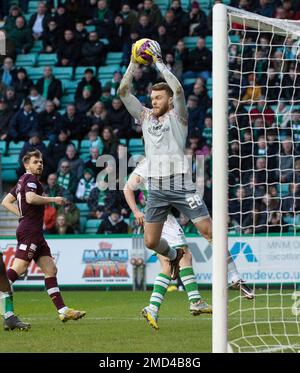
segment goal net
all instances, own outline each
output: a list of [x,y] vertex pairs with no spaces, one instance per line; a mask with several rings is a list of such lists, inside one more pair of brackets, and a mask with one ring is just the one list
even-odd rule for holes
[[[214,159],[215,177],[222,166],[226,167],[226,210],[224,215],[228,237],[227,246],[243,279],[255,290],[255,300],[246,300],[242,295],[228,287],[227,320],[223,322],[228,344],[232,352],[300,352],[300,146],[300,23],[282,20],[272,19],[226,6],[227,26],[226,61],[214,62],[213,78],[218,78],[216,69],[225,69],[227,87],[223,89],[215,83],[214,87],[218,95],[226,94],[226,105],[214,94],[214,126],[221,126],[220,112],[226,113],[226,135],[215,131],[213,137],[222,136],[227,145],[223,148],[226,153],[223,165],[218,162],[219,155]],[[217,238],[214,251],[221,249],[223,253],[227,248]],[[213,219],[219,214],[219,204],[216,196]],[[215,193],[222,192],[219,188],[225,187],[214,179]],[[220,45],[214,46],[214,58],[218,57],[216,49],[224,47],[220,36]],[[214,267],[214,285],[217,280],[216,267]],[[218,303],[214,303],[214,313]],[[214,146],[219,144],[216,139]]]

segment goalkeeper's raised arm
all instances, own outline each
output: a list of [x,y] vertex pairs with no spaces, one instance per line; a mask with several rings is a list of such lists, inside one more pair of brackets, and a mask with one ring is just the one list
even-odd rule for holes
[[139,120],[142,112],[143,111],[143,107],[139,100],[131,93],[131,89],[134,71],[138,65],[137,63],[133,61],[132,57],[129,65],[123,77],[119,87],[118,92],[117,92],[129,113],[136,119]]
[[169,86],[173,92],[173,104],[175,112],[183,119],[187,120],[188,115],[187,110],[183,87],[176,77],[167,67],[163,62],[162,57],[161,49],[159,43],[155,41],[150,41],[150,50],[152,54],[153,61],[158,69],[161,73]]

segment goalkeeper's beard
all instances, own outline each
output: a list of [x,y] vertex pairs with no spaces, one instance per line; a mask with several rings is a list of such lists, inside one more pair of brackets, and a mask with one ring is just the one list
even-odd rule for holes
[[153,114],[158,118],[162,116],[168,112],[168,111],[172,109],[172,107],[167,103],[161,107],[157,108],[153,108]]

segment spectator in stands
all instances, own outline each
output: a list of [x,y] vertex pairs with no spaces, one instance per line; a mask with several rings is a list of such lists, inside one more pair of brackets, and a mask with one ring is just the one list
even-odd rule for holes
[[162,24],[165,28],[168,36],[167,43],[169,45],[176,45],[177,42],[183,35],[180,29],[180,26],[176,21],[174,12],[172,10],[168,10],[166,13],[163,21]]
[[62,122],[60,113],[56,110],[56,108],[54,104],[51,100],[46,100],[45,110],[40,113],[38,117],[39,125],[40,130],[42,131],[42,135],[43,139],[47,139],[54,142],[56,140],[60,130],[61,130]]
[[4,93],[4,97],[8,108],[14,112],[17,112],[20,108],[23,101],[16,96],[15,89],[12,87],[7,87]]
[[90,148],[97,148],[99,149],[99,153],[102,148],[102,143],[101,139],[98,134],[99,134],[97,130],[90,130],[88,134],[88,138],[90,146]]
[[173,53],[171,52],[167,52],[165,58],[165,63],[168,69],[180,80],[181,80],[182,70],[182,66],[181,66],[175,62],[175,57]]
[[189,17],[187,13],[182,9],[181,2],[180,0],[173,0],[171,4],[170,9],[171,10],[174,12],[176,22],[179,24],[180,24],[182,34],[186,35],[188,34],[189,24]]
[[75,25],[75,38],[78,42],[80,46],[80,48],[82,47],[83,43],[87,41],[88,39],[88,35],[89,35],[88,31],[84,28],[84,22],[80,21],[77,21]]
[[38,114],[45,110],[46,103],[46,99],[41,95],[40,95],[36,86],[32,86],[29,91],[29,96],[27,97],[31,100],[34,111]]
[[104,218],[99,227],[97,231],[97,234],[121,234],[128,233],[128,227],[127,223],[125,223],[123,218],[120,214],[120,211],[117,209],[113,209],[110,215]]
[[66,110],[66,111],[62,116],[62,127],[65,131],[69,131],[70,133],[71,138],[80,140],[81,141],[87,133],[89,128],[89,126],[88,119],[84,112],[82,115],[81,113],[77,112],[76,108],[74,104],[68,104]]
[[58,135],[57,139],[50,140],[48,147],[48,149],[49,159],[52,165],[52,171],[56,171],[58,166],[59,160],[63,158],[66,154],[67,146],[71,144],[70,138],[70,134],[69,130],[61,129],[58,134]]
[[97,148],[92,147],[91,149],[90,147],[90,156],[88,160],[84,163],[84,168],[92,170],[94,176],[98,176],[96,175],[101,171],[101,167],[97,167],[97,160],[99,157],[100,153],[98,148],[96,147]]
[[167,33],[167,31],[164,25],[159,25],[157,29],[157,36],[155,39],[160,45],[163,56],[169,51],[172,50],[173,46],[172,44],[169,44],[169,37]]
[[16,23],[16,19],[23,14],[22,11],[19,6],[15,5],[12,5],[9,10],[9,15],[5,18],[4,29],[8,34],[13,28],[14,28]]
[[193,132],[196,132],[200,137],[201,133],[201,129],[200,120],[199,122],[200,115],[202,115],[202,119],[203,121],[203,116],[201,112],[201,108],[198,105],[198,100],[197,96],[191,94],[188,98],[187,102],[188,116],[188,130],[189,134]]
[[8,87],[12,86],[17,77],[17,70],[14,65],[13,59],[10,57],[6,57],[4,60],[4,62],[2,67],[0,70],[0,80],[4,87]]
[[56,227],[53,229],[51,233],[54,234],[64,235],[69,234],[74,234],[75,232],[72,226],[68,225],[67,222],[66,218],[64,214],[58,214],[56,220]]
[[211,77],[212,63],[212,54],[210,50],[206,46],[205,39],[200,36],[197,42],[197,47],[190,52],[188,58],[187,65],[187,71],[183,75],[183,79],[201,77],[206,80]]
[[56,18],[50,18],[49,20],[48,18],[47,26],[43,31],[42,37],[43,47],[42,53],[56,53],[58,42],[59,44],[60,34],[61,32],[59,28],[55,19]]
[[273,17],[275,9],[275,7],[274,3],[269,1],[270,0],[259,0],[259,4],[257,8],[255,9],[255,13],[267,17]]
[[251,121],[254,122],[258,117],[262,117],[263,118],[263,122],[268,126],[272,126],[273,123],[275,118],[275,114],[273,110],[268,104],[264,98],[263,96],[259,98],[259,100],[256,105],[250,112],[251,117]]
[[61,4],[58,4],[56,12],[55,11],[54,17],[58,26],[59,30],[63,30],[62,31],[69,29],[67,30],[71,30],[74,29],[74,25],[75,23],[71,16],[66,10],[66,9],[65,5],[60,3]]
[[7,137],[10,121],[13,115],[13,111],[8,108],[7,105],[6,101],[4,97],[0,97],[0,140],[3,141],[7,139]]
[[150,23],[150,20],[148,16],[143,14],[139,16],[139,22],[137,27],[137,31],[141,39],[142,38],[153,38],[153,37],[155,33],[155,29],[153,25],[153,24]]
[[28,23],[29,27],[32,31],[33,38],[36,40],[41,39],[42,36],[44,31],[46,30],[48,22],[50,18],[50,14],[47,14],[47,8],[46,3],[42,2],[39,2],[37,10],[37,12],[33,14],[32,15]]
[[246,195],[244,187],[241,186],[236,189],[236,193],[235,198],[232,198],[229,202],[229,214],[231,221],[233,221],[235,226],[236,226],[237,231],[238,231],[243,227],[245,226],[245,222],[247,218],[251,213],[252,209],[252,200],[247,198],[246,199]]
[[108,34],[108,30],[110,26],[113,22],[113,14],[111,10],[109,8],[106,0],[99,0],[97,3],[97,8],[95,8],[93,13],[92,20],[89,20],[85,23],[89,24],[93,24],[96,26],[96,30],[98,34],[99,38],[107,38]]
[[69,161],[65,160],[63,160],[63,161],[59,163],[59,165],[57,173],[57,184],[66,190],[70,192],[71,196],[74,196],[77,188],[77,179],[73,172],[71,170],[71,166]]
[[150,24],[155,28],[159,27],[158,26],[162,21],[162,17],[161,12],[157,4],[155,4],[153,0],[144,0],[143,4],[143,8],[138,12],[139,20],[141,16],[147,16]]
[[282,176],[282,181],[286,183],[293,183],[300,184],[300,158],[298,157],[294,159],[294,169],[289,171],[283,178]]
[[52,67],[48,66],[45,66],[43,72],[43,77],[39,79],[38,80],[36,86],[40,94],[48,100],[52,100],[56,107],[60,107],[60,101],[63,94],[62,83],[62,82],[53,75],[53,71]]
[[87,202],[88,199],[90,195],[91,191],[95,186],[94,171],[88,168],[84,169],[83,177],[79,181],[77,188],[76,194],[77,202]]
[[89,116],[88,117],[90,124],[92,130],[97,130],[99,134],[100,133],[101,133],[103,129],[108,123],[107,116],[107,112],[103,103],[99,101],[94,104],[95,105],[91,108]]
[[295,72],[295,66],[291,65],[289,70],[288,73],[284,74],[282,81],[282,96],[283,98],[291,101],[292,103],[292,100],[300,100],[300,74]]
[[113,128],[113,131],[116,136],[120,138],[129,138],[130,134],[131,122],[131,118],[128,112],[120,99],[121,98],[115,97],[112,102],[112,106],[109,112],[108,113],[108,117],[107,117],[109,125]]
[[98,100],[101,95],[101,91],[102,91],[101,87],[101,83],[95,77],[93,69],[89,68],[87,68],[84,73],[84,76],[78,84],[77,87],[75,95],[75,100],[79,99],[82,95],[82,94],[84,87],[88,85],[92,87],[92,97],[94,101]]
[[204,127],[202,133],[202,135],[203,143],[208,145],[210,148],[212,145],[212,118],[211,114],[207,114],[204,120]]
[[69,66],[72,67],[76,67],[78,64],[80,57],[80,50],[78,41],[75,38],[73,30],[67,28],[64,32],[64,38],[59,44],[57,48],[57,66],[61,66],[65,67]]
[[67,225],[73,229],[76,234],[80,232],[80,211],[78,207],[70,200],[68,200],[66,204],[62,206],[59,206],[57,213],[59,215],[64,215],[66,220]]
[[118,143],[117,138],[111,126],[105,126],[100,136],[102,140],[103,146],[102,154],[107,154],[111,155],[116,156],[117,152],[117,147]]
[[29,52],[33,45],[33,40],[32,36],[31,31],[26,25],[26,24],[25,20],[23,16],[20,16],[16,18],[16,22],[15,27],[12,28],[7,34],[9,39],[14,43],[16,50],[17,54],[25,54]]
[[120,14],[121,13],[123,17],[124,23],[131,31],[137,27],[138,23],[138,19],[137,14],[131,7],[129,3],[123,3]]
[[193,1],[191,5],[191,8],[188,16],[189,24],[189,35],[192,36],[199,36],[204,37],[208,34],[207,25],[207,18],[205,13],[200,7],[199,3],[195,1]]
[[105,47],[102,41],[101,42],[98,38],[97,32],[90,32],[88,36],[88,40],[83,43],[81,48],[81,52],[80,65],[85,66],[93,66],[98,67],[104,63],[105,57]]
[[100,98],[100,102],[102,102],[107,110],[109,110],[111,107],[112,102],[113,98],[113,96],[111,94],[111,89],[109,84],[106,84],[102,91],[102,94]]
[[76,112],[80,114],[84,114],[88,113],[95,103],[97,99],[93,95],[93,88],[91,85],[87,85],[83,87],[81,96],[77,98],[76,98],[75,102]]
[[134,72],[133,75],[132,85],[133,93],[139,100],[143,102],[145,101],[145,97],[147,94],[147,90],[149,83],[149,81],[146,76],[145,76],[141,67],[137,67]]
[[71,170],[74,174],[78,181],[82,176],[83,174],[84,164],[83,160],[80,158],[78,153],[73,143],[67,146],[66,154],[65,157],[60,160],[58,167],[60,168],[60,165],[66,161],[69,162],[70,168]]
[[100,219],[102,218],[105,211],[105,206],[107,201],[107,197],[108,191],[105,187],[105,182],[99,178],[97,178],[96,186],[92,189],[87,202],[89,209],[90,213],[89,214],[90,218],[95,218]]
[[287,136],[281,143],[281,154],[279,158],[279,171],[280,181],[283,182],[286,178],[288,174],[292,171],[294,167],[293,168],[295,154],[294,149],[294,144],[291,137]]
[[17,71],[17,75],[14,81],[13,82],[13,86],[15,90],[15,93],[18,99],[21,101],[27,96],[29,95],[29,91],[31,86],[33,86],[33,84],[32,80],[27,77],[27,71],[23,68],[19,68]]
[[252,101],[258,101],[259,99],[262,95],[262,91],[260,86],[258,85],[255,74],[254,73],[250,73],[248,76],[248,81],[246,84],[247,86],[246,91],[243,97],[242,96],[242,101],[247,101],[246,105],[247,104],[250,104],[254,102]]
[[[47,182],[47,183],[44,188],[44,193],[48,195],[50,197],[56,197],[58,196],[67,198],[69,196],[69,192],[61,186],[58,183],[58,178],[56,174],[55,173],[51,173],[48,175]],[[57,205],[53,204],[49,204],[54,207]]]
[[[55,231],[56,221],[56,214],[57,216],[56,208],[50,204],[48,204],[45,206],[44,213],[44,219],[43,230],[45,234],[51,234]],[[49,196],[45,194],[44,192],[44,196]]]
[[7,138],[10,142],[12,140],[16,143],[20,141],[29,141],[29,133],[33,132],[38,130],[38,119],[37,115],[34,111],[31,101],[27,97],[24,101],[24,105],[22,109],[21,109],[12,117],[10,126]]
[[24,155],[28,152],[32,152],[33,151],[38,150],[42,153],[44,166],[43,172],[41,180],[46,180],[50,171],[50,167],[47,148],[45,144],[42,142],[42,138],[40,132],[35,130],[29,133],[29,140],[25,142],[23,147],[20,152],[18,161],[19,163],[19,167],[16,171],[16,172],[18,176],[19,177],[26,172],[26,171],[23,165],[22,159]]
[[189,52],[185,45],[184,41],[181,38],[177,43],[174,49],[175,63],[180,66],[182,71],[184,71],[187,69],[188,57]]
[[122,50],[123,54],[121,64],[119,65],[123,66],[127,66],[129,64],[131,56],[132,45],[139,39],[139,35],[137,31],[137,29],[132,29],[130,33],[128,42],[123,44]]
[[109,48],[110,51],[118,51],[122,50],[124,43],[127,43],[129,38],[130,28],[124,21],[124,19],[122,13],[120,13],[115,16],[113,24],[110,27],[108,32]]

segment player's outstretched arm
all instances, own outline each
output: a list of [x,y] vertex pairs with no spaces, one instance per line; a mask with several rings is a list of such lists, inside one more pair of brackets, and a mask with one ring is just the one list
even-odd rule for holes
[[186,121],[188,115],[187,110],[183,87],[179,81],[176,77],[167,67],[163,62],[161,50],[159,43],[155,41],[150,41],[150,50],[152,54],[153,58],[153,62],[154,62],[157,68],[161,73],[169,86],[172,90],[174,95],[173,100],[174,108],[177,114]]
[[16,199],[12,194],[8,193],[4,199],[3,199],[1,204],[9,211],[13,213],[15,215],[20,218],[21,216],[19,210],[16,205],[15,203]]
[[33,192],[27,192],[26,195],[26,202],[30,204],[37,205],[45,205],[49,203],[54,203],[58,205],[63,205],[65,204],[67,200],[65,198],[61,197],[48,197],[40,196]]
[[139,225],[143,225],[144,221],[144,215],[139,209],[136,203],[134,192],[134,191],[138,189],[138,188],[141,183],[141,177],[137,175],[133,174],[131,174],[125,186],[124,191],[124,195],[127,203],[134,215]]
[[130,63],[121,81],[119,88],[117,92],[129,113],[136,119],[139,120],[142,112],[143,111],[143,107],[139,100],[132,94],[131,93],[131,89],[133,77],[133,74],[135,70],[138,65],[131,59]]

